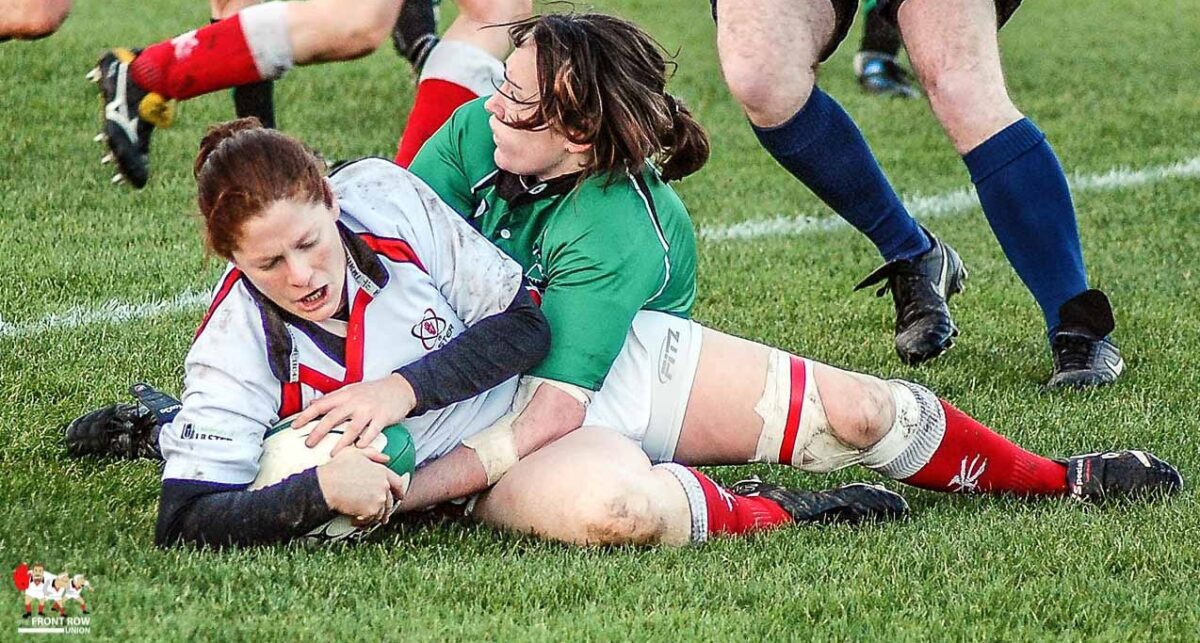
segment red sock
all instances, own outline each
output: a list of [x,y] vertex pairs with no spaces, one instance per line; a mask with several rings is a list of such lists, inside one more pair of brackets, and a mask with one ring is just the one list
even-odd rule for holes
[[1025,496],[1048,495],[1063,495],[1067,493],[1066,466],[1027,451],[973,419],[944,400],[939,400],[945,412],[946,428],[942,441],[927,464],[911,477],[901,480],[908,484],[929,490],[946,491],[1009,493]]
[[130,68],[131,78],[142,88],[173,99],[186,99],[214,91],[252,83],[263,79],[256,65],[242,28],[240,15],[234,16],[148,47],[137,56]]
[[687,471],[694,475],[702,490],[707,512],[707,530],[709,535],[738,535],[769,529],[792,522],[791,516],[775,502],[765,498],[733,495],[704,474],[693,468],[687,467]]
[[419,83],[413,107],[410,113],[406,127],[399,142],[395,162],[399,165],[407,168],[427,139],[435,133],[449,118],[458,107],[478,97],[473,91],[459,84],[438,78],[428,78]]

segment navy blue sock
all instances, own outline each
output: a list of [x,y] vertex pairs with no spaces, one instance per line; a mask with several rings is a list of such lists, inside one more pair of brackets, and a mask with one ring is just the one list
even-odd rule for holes
[[1041,308],[1049,331],[1053,332],[1059,324],[1059,306],[1088,288],[1087,278],[1073,204],[1064,172],[1044,134],[1029,119],[1022,119],[995,134],[963,157],[977,191],[985,215],[1006,256]]
[[776,127],[754,129],[760,143],[780,164],[848,222],[868,237],[887,261],[912,258],[931,248],[929,239],[910,215],[887,180],[858,128],[837,102],[817,87],[809,100],[790,120]]

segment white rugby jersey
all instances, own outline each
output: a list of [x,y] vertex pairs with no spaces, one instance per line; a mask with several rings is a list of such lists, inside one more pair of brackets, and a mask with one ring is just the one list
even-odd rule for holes
[[[470,325],[507,309],[521,285],[522,268],[480,235],[414,175],[384,159],[366,159],[347,164],[330,176],[341,212],[339,228],[347,254],[346,296],[350,312],[344,338],[284,311],[269,301],[233,266],[224,274],[185,361],[185,386],[180,413],[161,431],[160,444],[165,460],[164,478],[242,485],[256,478],[264,432],[282,418],[295,414],[323,395],[351,383],[378,379],[444,345]],[[509,410],[517,386],[515,377],[482,395],[403,421],[412,434],[418,463],[450,451],[462,438],[487,427]]]

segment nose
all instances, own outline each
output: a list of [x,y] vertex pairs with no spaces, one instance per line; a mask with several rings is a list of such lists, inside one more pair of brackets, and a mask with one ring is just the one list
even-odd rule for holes
[[288,278],[291,285],[301,287],[308,286],[311,282],[314,272],[312,265],[304,259],[295,257],[287,260]]
[[503,113],[503,109],[500,103],[500,95],[498,91],[489,96],[484,105],[487,112],[499,119],[502,118]]

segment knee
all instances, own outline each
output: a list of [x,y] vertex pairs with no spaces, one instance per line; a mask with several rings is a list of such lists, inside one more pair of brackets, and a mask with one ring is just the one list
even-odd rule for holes
[[992,114],[1005,116],[1016,109],[1009,96],[1001,78],[987,78],[976,69],[966,66],[951,65],[927,70],[921,74],[922,82],[935,115],[945,128],[952,129],[964,127],[987,118]]
[[731,93],[745,111],[753,123],[760,126],[772,126],[784,123],[803,107],[812,93],[815,83],[815,70],[809,67],[796,66],[785,70],[777,68],[773,71],[760,60],[735,56],[731,56],[722,60],[722,69]]
[[394,0],[372,2],[350,3],[339,7],[334,21],[339,27],[338,41],[343,58],[356,58],[372,54],[389,35],[394,25],[401,4]]
[[823,395],[828,423],[832,434],[839,442],[856,449],[866,449],[877,443],[886,433],[894,421],[895,407],[890,390],[884,381],[864,376],[854,376],[847,385],[840,386],[833,403]]
[[460,12],[465,16],[474,21],[487,24],[500,24],[522,19],[531,15],[533,11],[533,0],[459,0],[458,5]]
[[653,509],[654,503],[649,495],[631,485],[621,484],[597,493],[580,507],[580,519],[587,544],[610,545],[641,545],[654,543],[659,535],[660,523]]
[[12,31],[19,37],[25,39],[36,39],[45,37],[54,33],[67,18],[71,5],[70,0],[52,0],[44,3],[39,3],[18,20],[19,24]]

